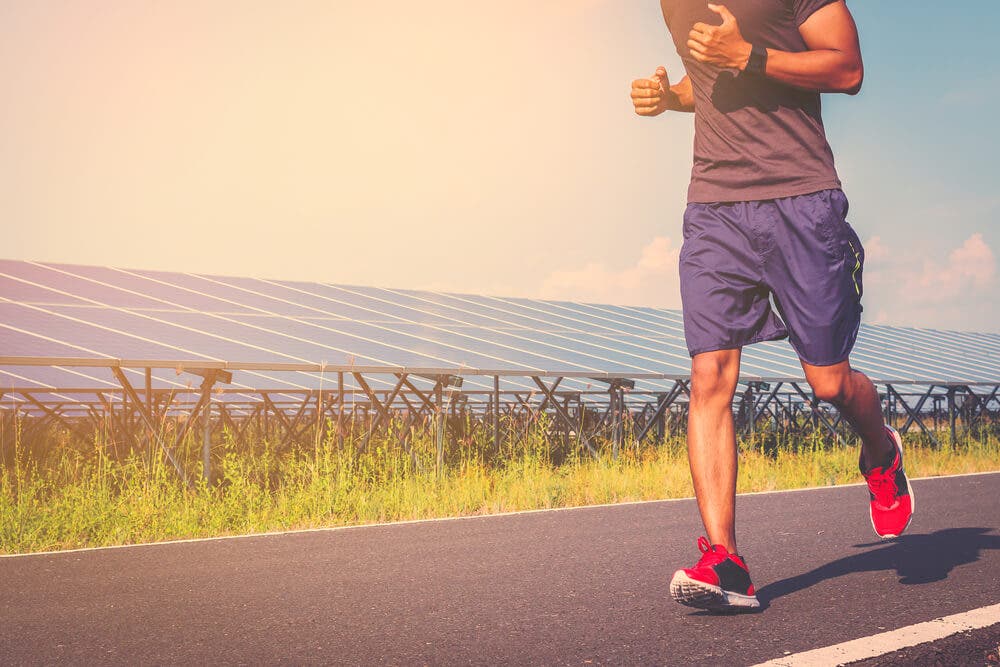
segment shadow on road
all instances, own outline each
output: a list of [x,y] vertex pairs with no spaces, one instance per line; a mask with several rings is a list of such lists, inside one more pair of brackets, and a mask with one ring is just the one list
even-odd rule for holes
[[983,549],[1000,549],[1000,536],[987,534],[993,529],[978,527],[944,529],[930,534],[905,535],[887,544],[881,542],[855,545],[856,548],[881,547],[836,560],[805,573],[769,584],[756,591],[764,609],[771,600],[803,590],[823,581],[852,573],[868,571],[895,570],[903,585],[925,584],[946,579],[954,567],[978,561]]

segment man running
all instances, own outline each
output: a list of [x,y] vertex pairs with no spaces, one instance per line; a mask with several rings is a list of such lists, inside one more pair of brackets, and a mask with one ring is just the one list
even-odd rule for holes
[[820,92],[858,93],[864,75],[856,26],[844,0],[728,0],[727,5],[706,4],[703,0],[660,0],[663,15],[687,74],[672,86],[662,66],[650,78],[633,81],[631,94],[637,115],[656,116],[666,111],[695,112],[694,160],[679,263],[686,342],[692,359],[688,447],[693,484],[707,537],[697,540],[703,556],[694,567],[676,571],[670,586],[672,598],[685,605],[716,610],[759,607],[745,560],[738,553],[735,530],[737,452],[731,404],[738,381],[742,346],[789,337],[816,397],[834,404],[861,437],[860,469],[869,484],[871,524],[881,538],[897,537],[907,527],[913,511],[913,494],[903,470],[901,440],[883,421],[877,391],[866,376],[851,368],[848,356],[856,340],[861,314],[863,248],[846,218],[848,208],[821,119]]

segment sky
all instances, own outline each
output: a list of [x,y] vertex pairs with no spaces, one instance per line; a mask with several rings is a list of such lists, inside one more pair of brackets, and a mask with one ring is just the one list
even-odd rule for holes
[[[433,0],[417,3],[335,0],[258,1],[44,1],[0,3],[0,215],[4,258],[679,308],[677,261],[694,131],[689,114],[641,118],[632,112],[628,84],[664,65],[674,80],[684,73],[654,0],[513,0],[503,3]],[[826,129],[851,206],[849,220],[866,244],[865,317],[869,323],[1000,332],[1000,206],[999,127],[1000,71],[993,46],[1000,5],[993,0],[967,0],[957,5],[910,0],[852,0],[866,67],[865,87],[857,97],[824,95]]]

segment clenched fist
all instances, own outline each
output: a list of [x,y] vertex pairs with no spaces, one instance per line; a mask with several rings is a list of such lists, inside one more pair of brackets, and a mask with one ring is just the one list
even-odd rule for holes
[[644,116],[656,116],[671,108],[676,99],[676,95],[670,91],[666,68],[659,66],[652,77],[634,80],[631,85],[631,97],[637,114]]
[[742,36],[736,19],[725,5],[708,4],[709,9],[719,15],[722,20],[721,25],[715,26],[699,22],[695,23],[689,34],[688,46],[692,58],[700,62],[711,64],[721,68],[744,69],[748,61],[752,47]]

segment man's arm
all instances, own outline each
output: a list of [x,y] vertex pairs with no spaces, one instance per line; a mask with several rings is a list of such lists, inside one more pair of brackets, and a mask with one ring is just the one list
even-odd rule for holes
[[690,80],[686,75],[676,84],[670,85],[665,67],[659,66],[651,78],[633,80],[631,87],[631,97],[637,114],[644,116],[656,116],[668,110],[686,112],[694,112],[693,92]]
[[[815,12],[798,28],[809,50],[802,52],[789,52],[768,48],[765,73],[767,77],[798,88],[821,92],[840,92],[854,95],[860,90],[863,78],[863,67],[856,25],[844,0],[826,5]],[[717,27],[698,22],[694,25],[687,44],[693,58],[716,66],[744,70],[749,59],[752,44],[743,39],[735,18],[724,5],[709,5],[709,9],[722,16],[723,23]]]

